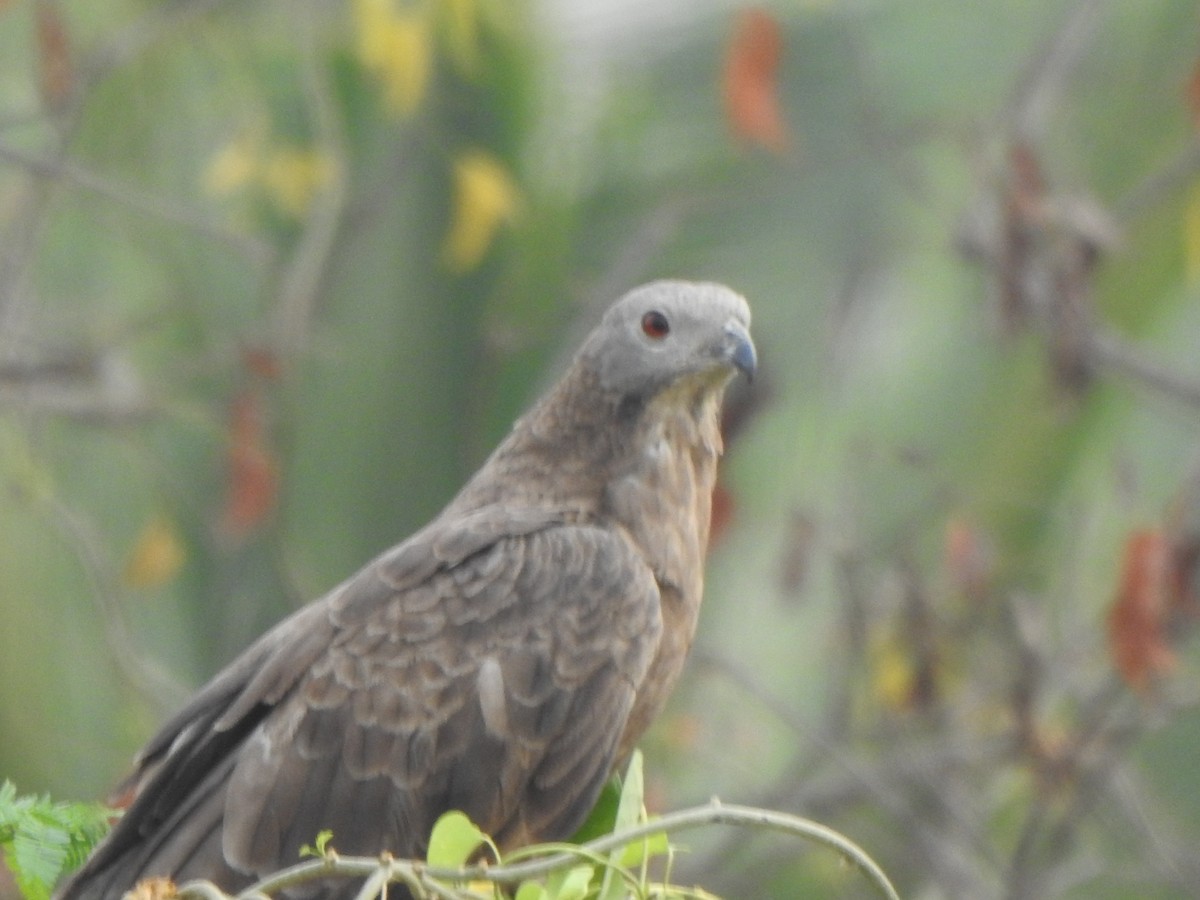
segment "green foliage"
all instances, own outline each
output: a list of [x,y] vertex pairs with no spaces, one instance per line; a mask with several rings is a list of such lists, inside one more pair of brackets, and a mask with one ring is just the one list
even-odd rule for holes
[[[718,803],[648,821],[644,806],[641,753],[635,752],[617,790],[606,792],[585,831],[593,834],[599,821],[608,822],[609,830],[585,843],[549,843],[522,848],[506,855],[462,811],[447,812],[434,824],[427,861],[341,857],[332,851],[330,832],[322,832],[305,855],[320,855],[323,865],[305,863],[273,874],[244,892],[265,897],[313,878],[344,877],[365,879],[359,898],[384,897],[388,883],[402,882],[417,900],[436,897],[442,900],[585,900],[711,900],[715,896],[699,888],[686,888],[670,882],[672,851],[666,835],[701,825],[722,824],[781,831],[835,849],[843,862],[852,862],[882,896],[894,900],[897,895],[884,874],[863,851],[843,836],[817,823],[775,812]],[[194,891],[183,885],[181,898],[225,896],[208,884]],[[494,854],[494,862],[468,864],[482,843]],[[648,864],[654,857],[666,857],[665,872],[651,876]],[[608,800],[614,794],[619,798],[615,805]]]
[[[598,897],[602,900],[619,900],[625,895],[621,876],[624,872],[621,867],[629,867],[641,864],[653,856],[667,853],[669,849],[666,834],[658,834],[613,850],[609,856],[609,865],[605,867]],[[636,750],[627,769],[621,789],[613,830],[615,832],[627,830],[645,822],[647,818],[644,802],[644,782],[642,754]]]
[[[573,900],[589,896],[604,900],[618,900],[631,894],[641,896],[649,889],[645,867],[638,876],[630,871],[630,867],[642,865],[653,857],[667,854],[670,850],[666,834],[660,833],[617,845],[603,856],[588,857],[586,862],[555,871],[545,881],[544,894],[530,893],[535,897],[543,896],[548,900]],[[634,751],[623,777],[614,778],[605,788],[587,821],[572,841],[578,846],[605,835],[622,833],[647,822],[644,800],[643,758],[640,751]],[[535,847],[512,856],[536,855],[541,851]],[[673,888],[659,886],[667,896],[673,896]]]
[[5,860],[25,900],[47,900],[54,885],[62,874],[79,866],[93,847],[106,833],[114,811],[100,804],[55,802],[44,796],[18,796],[14,785],[6,780],[0,787],[0,844]]
[[[853,863],[886,899],[897,896],[881,869],[856,845],[827,827],[786,814],[718,803],[649,821],[644,807],[641,753],[635,752],[620,784],[616,806],[602,802],[598,818],[611,822],[611,831],[583,843],[551,843],[526,847],[504,856],[494,842],[461,811],[446,812],[434,825],[426,861],[340,856],[333,846],[333,831],[319,831],[312,845],[301,847],[300,857],[316,857],[265,877],[242,894],[267,897],[316,878],[339,877],[365,879],[359,898],[386,897],[386,884],[402,882],[417,900],[435,897],[445,900],[634,900],[711,900],[715,896],[699,888],[686,888],[670,883],[671,848],[667,834],[702,825],[722,824],[782,831],[836,850],[844,861]],[[53,886],[64,873],[80,865],[108,829],[109,820],[119,812],[97,804],[55,803],[44,797],[19,797],[10,781],[0,786],[0,846],[25,900],[48,900]],[[179,885],[179,898],[226,898],[221,889],[208,883],[192,882]],[[468,864],[482,844],[488,847],[495,861]],[[652,877],[648,865],[652,858],[666,856],[665,873]]]
[[[540,879],[523,881],[512,896],[516,900],[583,900],[588,897],[604,900],[619,900],[630,895],[643,896],[650,890],[644,864],[652,858],[669,853],[668,836],[660,833],[621,843],[602,855],[582,848],[585,843],[645,824],[647,820],[643,797],[644,784],[642,755],[639,751],[634,753],[623,777],[615,777],[606,785],[589,818],[570,843],[533,846],[504,857],[491,839],[462,812],[453,810],[440,817],[432,830],[426,863],[434,869],[457,869],[465,866],[483,844],[487,844],[498,864],[510,864],[526,858],[537,858],[549,853],[565,853],[563,865],[554,868]],[[658,885],[657,890],[666,896],[675,896],[674,889]],[[644,865],[640,875],[635,875],[629,867]]]
[[526,882],[520,886],[514,896],[514,900],[548,900],[549,895],[547,889],[542,885],[535,882]]
[[332,838],[332,831],[327,829],[318,832],[317,836],[313,845],[305,845],[301,847],[299,854],[300,858],[307,858],[311,857],[320,858],[325,858],[329,850],[329,844]]
[[430,839],[427,860],[431,866],[452,868],[464,865],[484,841],[490,842],[487,837],[463,812],[451,811],[441,816],[433,827]]
[[588,895],[589,887],[594,878],[595,872],[592,866],[586,865],[578,865],[556,871],[547,877],[544,888],[546,900],[583,900]]
[[605,785],[597,801],[585,822],[572,837],[570,843],[582,844],[612,832],[616,828],[617,816],[622,794],[622,783],[619,775],[614,775]]

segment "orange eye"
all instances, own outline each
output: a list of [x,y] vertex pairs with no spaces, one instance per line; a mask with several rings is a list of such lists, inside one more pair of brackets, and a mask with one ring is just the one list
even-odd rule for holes
[[653,310],[648,312],[642,317],[641,324],[643,332],[653,340],[663,340],[670,332],[670,324],[666,316],[659,311]]

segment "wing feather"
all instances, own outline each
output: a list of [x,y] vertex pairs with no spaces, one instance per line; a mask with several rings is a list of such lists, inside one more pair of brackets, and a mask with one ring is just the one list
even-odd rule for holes
[[[285,805],[293,788],[289,771],[318,767],[317,754],[336,761],[338,789],[331,791],[319,815],[297,809],[290,839],[310,842],[319,829],[330,828],[339,852],[420,854],[434,819],[449,808],[461,808],[488,832],[528,831],[527,822],[578,825],[610,771],[636,688],[648,667],[661,631],[657,589],[652,574],[623,535],[600,527],[559,525],[532,533],[504,536],[397,597],[391,594],[395,578],[360,579],[342,594],[341,634],[279,711],[260,727],[273,752],[241,755],[233,783],[255,788],[241,791],[226,815],[238,822],[231,834],[256,835],[268,824],[262,810]],[[355,785],[371,785],[378,796],[401,790],[407,798],[381,832],[362,833],[364,794]],[[239,862],[270,866],[275,860],[238,854]],[[351,653],[367,644],[370,635],[371,653]],[[274,776],[279,784],[261,790]],[[286,740],[292,726],[298,740]],[[613,635],[627,636],[616,647]],[[564,837],[561,828],[546,836]]]

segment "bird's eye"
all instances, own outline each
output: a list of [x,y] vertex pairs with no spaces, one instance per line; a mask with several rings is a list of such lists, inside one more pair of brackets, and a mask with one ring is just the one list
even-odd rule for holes
[[641,321],[642,331],[653,340],[663,340],[670,332],[670,323],[664,314],[655,309],[644,314]]

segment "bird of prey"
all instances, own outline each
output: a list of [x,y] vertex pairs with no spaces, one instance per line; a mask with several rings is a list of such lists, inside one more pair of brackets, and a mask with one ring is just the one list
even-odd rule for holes
[[[427,526],[270,630],[209,682],[140,752],[128,786],[134,799],[111,833],[56,894],[62,900],[113,900],[144,877],[205,878],[231,892],[298,860],[298,850],[326,828],[342,854],[423,857],[432,825],[444,811],[462,810],[503,848],[569,837],[587,816],[606,780],[659,712],[679,675],[696,627],[717,460],[723,448],[717,420],[725,386],[738,369],[751,377],[757,364],[746,300],[719,284],[660,280],[632,290],[608,309],[559,382],[524,416],[449,505]],[[360,886],[332,879],[287,896],[352,897]]]

